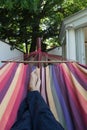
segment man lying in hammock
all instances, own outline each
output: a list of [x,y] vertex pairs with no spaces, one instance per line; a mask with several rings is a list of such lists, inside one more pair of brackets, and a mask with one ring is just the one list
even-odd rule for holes
[[31,74],[29,87],[29,91],[26,98],[23,101],[20,106],[18,113],[17,119],[15,123],[12,127],[11,130],[64,130],[62,126],[57,122],[49,108],[42,97],[39,92],[40,88],[40,82],[39,69],[34,70]]

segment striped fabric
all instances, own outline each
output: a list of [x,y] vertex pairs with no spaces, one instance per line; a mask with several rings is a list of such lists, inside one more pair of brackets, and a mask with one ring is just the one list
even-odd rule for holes
[[31,68],[27,65],[14,63],[9,63],[5,65],[0,71],[0,130],[10,130],[10,129],[16,118],[18,109],[20,104],[22,100],[26,94],[26,92],[29,80],[29,71],[30,73],[29,68]]
[[[80,64],[74,63],[69,63],[71,62],[67,63],[62,63],[54,65],[50,65],[46,67],[41,67],[41,73],[40,71],[41,77],[41,94],[43,97],[45,101],[49,106],[55,117],[61,124],[65,129],[66,130],[86,130],[87,128],[87,67]],[[5,65],[0,69],[0,130],[10,130],[11,126],[12,126],[16,119],[18,109],[20,104],[26,95],[29,82],[30,75],[31,71],[36,67],[32,67],[29,65],[24,65],[23,63],[17,64],[19,63],[9,63]]]

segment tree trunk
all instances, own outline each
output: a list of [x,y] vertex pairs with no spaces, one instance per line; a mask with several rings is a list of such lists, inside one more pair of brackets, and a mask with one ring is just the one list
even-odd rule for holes
[[28,54],[28,44],[26,42],[26,54]]
[[32,32],[32,40],[30,50],[30,52],[32,52],[36,50],[36,45],[37,39],[39,36],[39,26],[40,22],[37,18],[35,19],[36,23],[37,24],[33,25],[32,30],[33,34]]
[[31,47],[30,48],[30,52],[32,52],[36,50],[36,42],[37,36],[33,35],[32,38]]

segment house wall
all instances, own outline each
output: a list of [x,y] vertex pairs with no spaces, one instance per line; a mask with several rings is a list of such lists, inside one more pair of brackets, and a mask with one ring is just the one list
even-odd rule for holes
[[4,63],[1,62],[1,61],[6,60],[12,59],[11,60],[16,58],[17,59],[23,60],[24,57],[24,53],[20,51],[17,49],[11,50],[11,46],[6,43],[2,42],[1,40],[0,42],[0,68]]
[[[74,60],[82,64],[87,64],[87,8],[85,9],[80,11],[64,19],[64,21],[63,21],[59,37],[61,43],[64,48],[64,45],[62,44],[65,44],[64,41],[66,38],[66,47],[65,45],[66,53],[66,58],[72,60]],[[85,34],[84,31],[84,27],[85,29]]]
[[75,31],[73,27],[70,27],[66,29],[66,58],[69,60],[75,60],[76,62],[76,51],[75,38]]
[[73,28],[67,28],[66,31],[66,43],[63,43],[62,47],[63,49],[63,54],[62,54],[64,57],[65,53],[65,49],[66,51],[66,58],[69,60],[73,60],[78,62],[82,64],[87,64],[87,27],[81,27],[77,29],[76,29],[72,27]]
[[87,64],[87,27],[84,28],[85,42],[84,40],[85,46],[85,54],[86,66]]
[[62,46],[62,57],[65,58],[66,58],[66,44],[65,42]]
[[62,47],[56,47],[56,48],[49,51],[47,52],[50,54],[62,56]]
[[85,52],[86,62],[86,66],[87,64],[87,42],[85,45]]
[[84,28],[82,28],[80,27],[79,29],[75,30],[75,34],[76,44],[76,59],[79,63],[83,64],[87,63],[85,61],[85,46],[84,42],[85,44],[84,32]]

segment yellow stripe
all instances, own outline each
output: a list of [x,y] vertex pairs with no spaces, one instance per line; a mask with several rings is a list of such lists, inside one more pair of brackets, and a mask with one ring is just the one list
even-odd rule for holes
[[86,101],[87,99],[87,92],[79,83],[75,78],[72,73],[71,73],[73,81],[75,87],[80,93],[84,98]]
[[[72,76],[74,86],[76,89],[76,93],[79,99],[81,105],[85,112],[87,113],[87,92],[79,83],[75,78],[73,75],[74,74],[71,74]],[[82,97],[77,93],[79,92],[82,96]],[[85,102],[85,107],[84,105]],[[84,97],[84,101],[83,99]]]
[[52,93],[50,85],[50,78],[49,71],[49,67],[47,65],[46,70],[46,86],[47,94],[49,102],[50,108],[54,115],[57,120],[59,121],[57,114],[56,108],[54,102]]
[[[66,70],[67,74],[71,80],[73,88],[74,88],[75,91],[76,89],[76,94],[80,94],[79,93],[82,95],[82,99],[80,95],[76,95],[78,96],[78,100],[79,100],[82,107],[85,112],[87,113],[87,105],[84,106],[84,103],[87,104],[87,92],[79,83],[75,78],[71,71],[70,71],[66,65],[67,64],[62,64],[63,68],[66,68],[63,70]],[[84,101],[83,99],[84,97]]]
[[73,63],[75,67],[76,65],[80,70],[82,72],[86,74],[87,74],[87,69],[86,69],[82,67],[78,64],[77,63]]
[[19,75],[22,68],[22,64],[20,64],[16,72],[14,77],[15,77],[12,82],[9,89],[5,95],[5,96],[0,106],[0,121],[5,111],[11,97],[13,93],[18,80],[18,77],[21,75]]
[[[12,111],[16,100],[17,100],[19,92],[20,92],[20,88],[23,89],[23,86],[21,86],[21,83],[23,79],[23,73],[24,75],[23,71],[24,73],[23,69],[24,71],[24,66],[22,66],[21,71],[22,69],[21,74],[22,75],[18,77],[18,81],[14,91],[11,97],[6,109],[8,111],[4,111],[6,112],[4,116],[4,119],[2,119],[2,123],[0,124],[4,124],[0,126],[1,129],[2,127],[2,130],[4,130],[6,126],[7,122],[9,119],[9,117]],[[14,96],[14,94],[15,94],[15,95]],[[10,103],[10,104],[9,105],[9,103]],[[3,123],[3,121],[4,121],[4,122]]]
[[75,87],[76,89],[77,87],[77,89],[85,99],[86,101],[87,99],[87,92],[80,84],[75,78],[71,71],[70,71],[66,65],[67,64],[62,64],[63,68],[65,68],[64,71],[65,69],[69,77],[72,81]]

